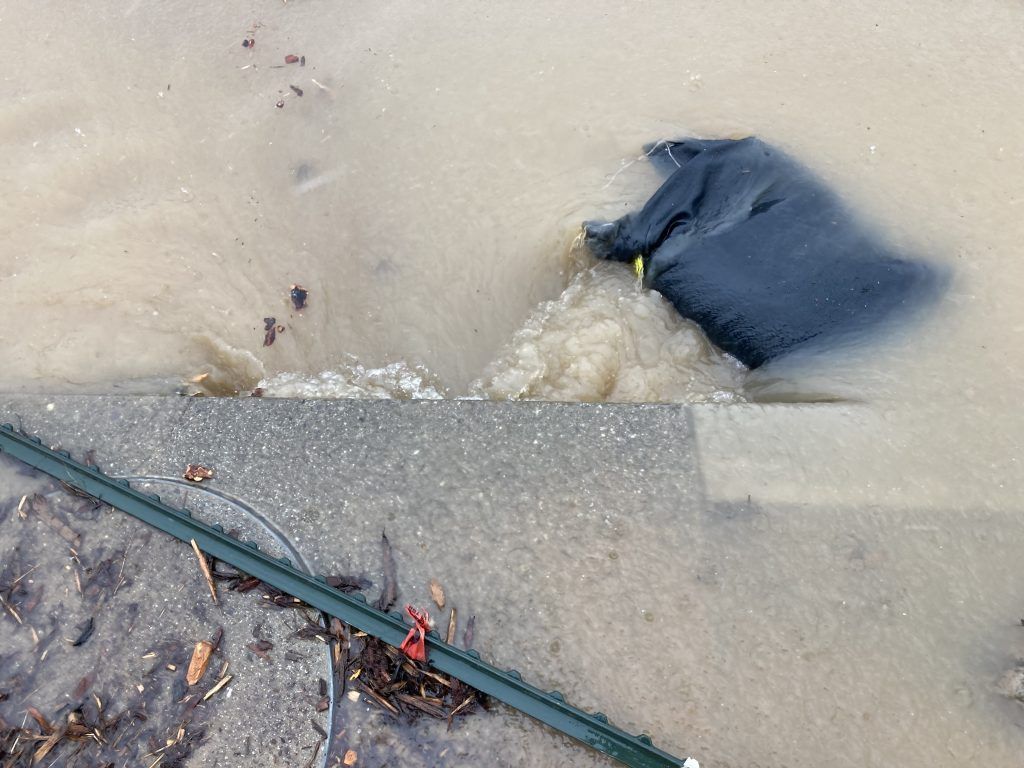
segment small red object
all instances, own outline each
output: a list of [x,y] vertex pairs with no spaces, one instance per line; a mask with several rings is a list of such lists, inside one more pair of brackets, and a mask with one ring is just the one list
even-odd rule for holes
[[299,57],[293,54],[285,55],[285,63],[290,64],[299,62]]
[[425,662],[427,657],[425,642],[426,633],[430,630],[429,616],[426,611],[419,612],[410,605],[406,605],[405,610],[415,623],[400,646],[400,650],[404,652],[408,657],[414,660]]

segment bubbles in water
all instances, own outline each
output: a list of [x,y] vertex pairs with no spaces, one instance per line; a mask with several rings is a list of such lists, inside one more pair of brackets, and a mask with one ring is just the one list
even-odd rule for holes
[[443,399],[447,395],[426,369],[401,362],[395,362],[380,368],[368,368],[353,361],[342,366],[336,371],[326,371],[318,374],[280,373],[260,381],[259,385],[265,396],[306,398]]
[[[641,291],[629,271],[616,264],[596,264],[578,273],[558,299],[541,304],[481,377],[470,385],[468,398],[570,401],[669,402],[743,402],[741,391],[746,371],[740,363],[714,348],[695,324],[680,318],[671,305],[657,293]],[[367,368],[353,358],[337,370],[318,374],[280,373],[258,382],[266,397],[439,399],[451,396],[427,369],[400,361],[378,368]]]
[[744,400],[740,392],[746,368],[711,346],[697,326],[679,317],[671,305],[658,294],[639,290],[629,271],[616,264],[601,263],[578,273],[559,299],[542,304],[515,335],[504,352],[471,387],[472,393],[489,398],[579,401],[615,401],[734,402]]

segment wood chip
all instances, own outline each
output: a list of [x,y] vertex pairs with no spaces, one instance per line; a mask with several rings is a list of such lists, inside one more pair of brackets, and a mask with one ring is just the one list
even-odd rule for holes
[[431,579],[429,586],[432,598],[439,609],[443,609],[445,606],[445,593],[440,583],[435,579]]
[[428,702],[425,698],[404,693],[396,693],[395,698],[404,703],[439,719],[446,719],[446,714],[442,709]]
[[399,710],[384,698],[370,688],[365,686],[361,686],[361,691],[393,715],[397,717],[399,714]]
[[205,555],[201,552],[195,539],[192,539],[190,543],[198,559],[200,569],[206,581],[214,604],[218,603],[215,585]]
[[233,675],[226,675],[218,681],[218,683],[205,694],[202,700],[207,701],[224,687],[232,679]]
[[64,736],[63,730],[57,730],[52,733],[47,740],[35,751],[33,759],[35,763],[42,761],[46,756],[61,740]]
[[357,761],[357,753],[353,750],[346,750],[343,760],[343,764],[346,766],[350,766],[354,765]]
[[186,676],[186,681],[189,686],[197,684],[207,671],[210,659],[215,648],[213,643],[203,639],[195,644],[193,653],[188,668]]
[[468,707],[472,704],[476,702],[476,696],[470,695],[450,713],[449,718],[452,718]]
[[456,631],[456,610],[453,606],[451,610],[448,626],[445,642],[450,645],[454,642]]

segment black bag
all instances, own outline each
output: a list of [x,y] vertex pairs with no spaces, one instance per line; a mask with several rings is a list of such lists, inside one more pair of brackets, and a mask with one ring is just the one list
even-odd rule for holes
[[810,342],[861,331],[939,292],[946,281],[944,272],[931,264],[896,256],[852,217],[834,194],[801,165],[754,137],[740,140],[689,140],[659,143],[647,148],[650,159],[669,176],[643,208],[612,223],[585,222],[585,241],[597,257],[621,261],[643,258],[645,284],[663,294],[684,317],[697,321],[712,342],[752,369]]

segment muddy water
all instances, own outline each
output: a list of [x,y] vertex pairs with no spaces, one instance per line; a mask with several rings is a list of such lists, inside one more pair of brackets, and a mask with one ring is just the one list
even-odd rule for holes
[[[732,440],[745,451],[744,466],[771,469],[835,458],[826,482],[807,469],[803,487],[775,480],[780,504],[834,498],[951,510],[943,527],[955,540],[974,529],[966,512],[1016,510],[1021,478],[1024,304],[1020,300],[1024,149],[1021,144],[1024,9],[1007,3],[894,2],[842,7],[829,3],[569,3],[343,5],[305,0],[219,3],[216,7],[138,2],[0,4],[0,42],[10,55],[0,81],[0,174],[5,190],[0,206],[0,390],[170,392],[187,382],[221,393],[263,385],[269,395],[532,398],[569,400],[852,401],[869,404],[873,428],[794,433],[784,417],[771,441]],[[749,376],[654,296],[637,291],[627,270],[593,265],[571,247],[583,218],[615,216],[642,202],[658,184],[639,147],[652,139],[685,135],[757,135],[781,146],[816,170],[896,246],[951,267],[953,282],[942,303],[916,323],[838,354],[785,363]],[[931,749],[929,759],[954,761],[968,752],[981,764],[1007,765],[1011,724],[982,712],[988,741]],[[864,740],[914,763],[900,735],[909,720],[865,720]],[[824,733],[812,748],[793,747],[792,764],[808,765],[846,742]],[[811,520],[792,523],[794,541],[843,535]],[[775,741],[808,744],[804,724],[773,723]],[[915,732],[921,746],[954,739],[942,722]],[[929,671],[921,665],[907,688],[927,705]],[[992,589],[1002,577],[992,568],[971,575],[978,593]],[[287,292],[297,282],[311,291],[307,309],[294,311]],[[746,653],[751,635],[739,628],[722,642]],[[967,538],[966,554],[983,559],[988,544]],[[265,347],[264,317],[285,328]],[[724,463],[716,485],[739,494]],[[732,741],[736,765],[757,754]],[[885,672],[856,692],[867,703]],[[305,55],[306,66],[284,64],[286,54]],[[914,551],[893,543],[893,563]],[[930,608],[944,604],[938,591],[928,593]]]
[[[401,3],[385,7],[266,1],[197,11],[188,3],[97,3],[80,12],[55,3],[0,7],[0,41],[17,54],[3,72],[0,173],[6,191],[0,213],[0,339],[7,357],[0,381],[4,389],[168,391],[189,377],[209,373],[202,385],[221,391],[248,387],[282,372],[359,378],[350,368],[424,367],[439,394],[466,395],[474,381],[489,396],[528,395],[569,399],[721,399],[762,381],[733,383],[733,366],[646,297],[625,295],[629,275],[578,275],[589,267],[569,249],[582,218],[619,213],[645,199],[658,183],[638,148],[658,136],[756,134],[785,148],[821,173],[897,245],[955,266],[956,282],[943,307],[905,336],[872,343],[861,358],[828,361],[825,394],[942,397],[969,372],[975,390],[1000,390],[1017,368],[1024,312],[1009,287],[1020,277],[1018,205],[1024,155],[1016,138],[1024,113],[1014,96],[1024,60],[1015,31],[1024,12],[1002,4],[897,3],[838,10],[832,4],[596,4],[519,4],[507,8]],[[291,310],[287,290],[297,282],[311,291],[308,310]],[[263,317],[274,317],[286,330],[264,348]],[[581,367],[578,352],[605,343],[614,351]],[[660,314],[647,328],[633,316],[648,310]],[[284,64],[286,54],[305,55],[306,66]],[[557,304],[566,286],[577,293]]]

